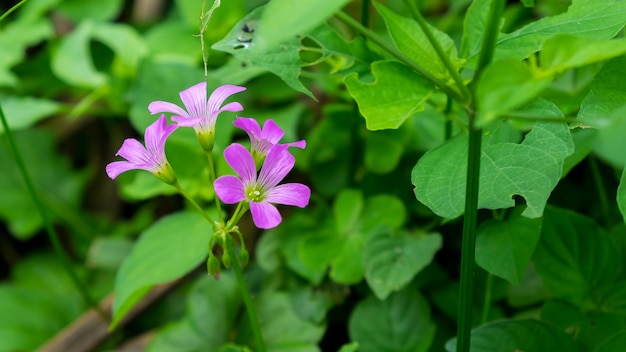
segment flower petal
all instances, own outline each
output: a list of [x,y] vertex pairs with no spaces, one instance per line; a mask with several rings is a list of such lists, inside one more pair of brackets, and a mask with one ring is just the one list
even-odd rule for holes
[[279,225],[282,220],[281,216],[276,207],[271,204],[267,202],[250,202],[250,208],[252,216],[253,221],[256,227],[263,229],[270,229],[275,227]]
[[266,190],[270,190],[280,182],[292,169],[295,163],[295,159],[287,150],[287,146],[277,144],[272,146],[267,155],[264,163],[261,169],[258,179],[258,183]]
[[149,104],[148,108],[151,114],[163,113],[168,112],[166,113],[171,113],[178,116],[185,117],[189,117],[189,114],[185,110],[178,106],[169,102],[161,101],[154,101]]
[[126,159],[131,163],[137,165],[143,164],[150,160],[150,156],[148,152],[142,144],[137,140],[132,138],[125,139],[121,147],[115,155],[120,156]]
[[108,176],[112,179],[115,179],[118,175],[122,173],[130,170],[137,169],[136,165],[127,161],[117,161],[109,163],[106,167],[106,172]]
[[306,145],[306,141],[305,140],[302,140],[298,141],[284,144],[287,145],[289,147],[296,147],[301,149],[305,149]]
[[277,144],[284,135],[284,132],[273,120],[269,119],[264,124],[261,134],[261,138],[273,144]]
[[214,183],[214,188],[215,192],[222,202],[229,204],[234,204],[246,199],[244,185],[240,179],[234,176],[230,175],[218,177]]
[[207,83],[203,81],[195,85],[180,92],[179,95],[190,117],[194,117],[205,116],[207,112],[207,101],[206,99],[207,95],[206,86],[207,88]]
[[236,127],[246,132],[250,138],[252,140],[260,138],[261,134],[261,130],[259,125],[257,121],[252,118],[248,118],[237,116],[233,124]]
[[309,188],[305,185],[297,183],[290,183],[279,185],[267,192],[265,200],[270,203],[286,205],[297,206],[301,208],[306,207],[309,202],[311,192]]
[[243,106],[240,103],[236,102],[232,102],[225,105],[220,109],[219,108],[218,112],[226,111],[233,112],[238,112],[243,110]]
[[248,150],[240,144],[236,143],[233,143],[225,149],[224,154],[225,158],[228,163],[241,178],[244,184],[256,180],[256,167],[253,158]]
[[[225,100],[232,95],[246,90],[247,88],[233,85],[224,85],[215,89],[208,99],[208,111],[213,112],[218,111]],[[235,111],[233,110],[227,110],[230,111]]]
[[173,125],[167,126],[167,121],[166,116],[162,114],[155,122],[146,128],[145,133],[145,143],[148,153],[155,155],[155,154],[164,157],[165,144],[167,139],[178,127],[177,125]]
[[180,126],[187,127],[195,127],[202,123],[202,117],[189,117],[173,116],[170,118]]

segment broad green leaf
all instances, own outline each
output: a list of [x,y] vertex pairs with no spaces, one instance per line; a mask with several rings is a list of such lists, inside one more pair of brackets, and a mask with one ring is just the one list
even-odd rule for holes
[[167,351],[171,350],[198,351],[213,351],[228,341],[241,305],[241,296],[238,291],[238,284],[231,272],[220,275],[219,281],[208,275],[203,276],[196,282],[187,296],[186,307],[186,313],[182,320],[170,324],[158,332],[150,344],[148,351]]
[[182,276],[201,263],[207,255],[209,238],[212,232],[211,226],[200,214],[181,212],[164,217],[142,233],[140,239],[122,265],[116,277],[115,288],[116,297],[113,306],[113,320],[110,326],[115,327],[128,311],[156,284],[172,281]]
[[358,78],[358,73],[353,73],[345,77],[344,80],[349,92],[359,105],[359,109],[366,120],[366,125],[369,130],[395,129],[401,126],[403,122],[417,112],[423,109],[426,101],[435,90],[431,83],[415,73],[403,64],[395,61],[377,61],[371,64],[371,71],[374,78],[374,82],[364,82]]
[[435,334],[436,326],[431,319],[430,307],[425,299],[414,288],[408,287],[400,291],[392,294],[385,300],[381,301],[372,295],[357,304],[350,317],[348,327],[351,340],[357,342],[361,352],[421,352],[428,351]]
[[612,112],[608,118],[610,122],[605,126],[599,129],[592,144],[594,153],[604,160],[618,169],[620,169],[626,166],[626,153],[622,152],[626,149],[626,138],[623,137],[626,135],[626,103],[619,108]]
[[381,229],[373,234],[367,241],[363,249],[363,266],[365,270],[365,277],[371,289],[380,300],[386,299],[392,292],[401,290],[427,265],[432,261],[436,252],[441,248],[442,242],[441,234],[413,234],[403,231],[395,233],[387,229]]
[[550,84],[551,77],[543,75],[535,75],[531,70],[527,64],[516,59],[504,59],[493,62],[489,65],[479,79],[476,90],[476,102],[479,113],[478,124],[483,125],[508,112],[520,106],[534,98]]
[[[80,200],[85,188],[86,173],[79,174],[71,170],[67,161],[57,154],[53,136],[49,133],[42,130],[28,129],[14,134],[16,145],[32,180],[36,191],[46,211],[48,219],[54,223],[68,216],[75,216],[80,208]],[[10,233],[17,238],[28,239],[34,235],[44,226],[39,211],[26,187],[21,174],[16,165],[5,135],[3,133],[0,137],[0,186],[2,192],[2,201],[0,201],[0,217],[7,223]]]
[[581,104],[577,118],[586,124],[599,127],[607,127],[611,122],[611,118],[615,116],[613,113],[622,106],[626,104],[626,80],[623,79],[626,77],[626,56],[622,56],[614,59],[607,63],[595,77],[591,83],[589,92]]
[[378,173],[387,173],[393,171],[399,162],[404,150],[403,141],[396,139],[394,135],[389,133],[385,134],[385,132],[395,132],[399,130],[388,130],[386,131],[379,131],[367,136],[365,147],[365,163],[369,170]]
[[623,38],[611,40],[601,40],[590,38],[577,37],[567,34],[559,34],[545,41],[539,56],[542,71],[546,73],[558,73],[568,69],[578,67],[596,62],[610,59],[626,53],[626,39]]
[[606,232],[590,219],[573,212],[550,207],[545,213],[541,237],[534,256],[535,265],[545,284],[555,297],[567,300],[576,304],[588,303],[616,279],[621,270],[619,257],[616,248],[612,245]]
[[[15,131],[29,127],[38,121],[57,113],[60,109],[60,104],[50,100],[32,97],[2,96],[0,100],[1,105],[8,124],[12,131]],[[0,135],[4,133],[4,128],[0,125]]]
[[480,224],[476,241],[476,263],[490,273],[505,279],[515,285],[519,285],[528,266],[541,232],[541,219],[531,219],[521,216],[521,208],[516,208],[506,220],[493,219]]
[[288,85],[295,90],[314,98],[313,94],[303,85],[299,79],[302,63],[299,57],[299,51],[303,46],[297,38],[290,38],[279,45],[270,47],[265,50],[253,50],[257,35],[256,31],[260,18],[264,11],[265,7],[259,7],[252,12],[235,25],[231,31],[221,40],[214,44],[212,48],[216,50],[227,52],[242,60],[246,61],[250,65],[270,71],[282,79]]
[[347,189],[340,192],[335,199],[333,207],[333,213],[338,233],[343,233],[355,230],[357,224],[363,208],[364,201],[362,193],[357,190],[349,190]]
[[576,331],[575,339],[582,347],[586,351],[596,351],[597,346],[611,336],[622,331],[626,330],[626,322],[623,317],[612,312],[588,311],[584,311],[577,307],[561,301],[550,300],[544,304],[541,310],[541,319],[552,324],[563,331]]
[[617,193],[617,203],[620,211],[624,219],[625,224],[626,222],[626,167],[625,167],[622,173],[622,174],[618,188]]
[[[26,49],[53,35],[54,31],[51,21],[46,18],[41,18],[39,16],[29,19],[21,20],[9,23],[3,22],[0,31],[0,48],[4,48],[0,53],[0,86],[4,87],[15,86],[19,83],[19,79],[16,74],[12,72],[11,68],[15,65],[23,61],[25,57]],[[20,10],[24,11],[28,4]]]
[[340,352],[357,352],[359,347],[358,343],[357,342],[353,342],[351,343],[342,345],[342,347],[337,351]]
[[[489,209],[509,208],[515,205],[513,196],[520,195],[526,199],[526,208],[522,215],[531,218],[540,217],[550,194],[562,175],[563,159],[573,152],[573,143],[567,125],[554,123],[537,123],[521,144],[507,143],[488,144],[484,142],[482,148],[478,207]],[[418,161],[412,172],[412,181],[416,198],[438,215],[445,218],[455,218],[464,212],[467,154],[467,135],[460,134],[439,147],[428,152]]]
[[165,61],[182,63],[191,66],[198,64],[201,60],[202,56],[199,39],[193,35],[197,34],[197,28],[191,28],[177,21],[170,21],[157,24],[149,29],[145,34],[146,45],[148,49],[147,53],[154,61],[159,62]]
[[606,340],[598,346],[594,352],[622,352],[622,351],[626,345],[626,331],[621,332],[621,333],[614,335]]
[[403,202],[395,196],[387,194],[381,194],[371,197],[366,200],[361,219],[360,230],[366,232],[372,231],[381,226],[386,226],[393,230],[399,229],[405,221],[406,217],[406,210]]
[[298,0],[272,0],[265,6],[265,10],[259,20],[257,29],[255,30],[254,49],[262,53],[298,35],[304,34],[326,21],[335,12],[339,10],[351,0],[310,0],[306,1]]
[[129,239],[116,237],[101,237],[94,239],[90,245],[86,265],[91,268],[95,268],[109,270],[116,270],[120,266],[124,259],[131,251],[133,244]]
[[[530,320],[505,320],[487,324],[472,330],[470,348],[471,352],[496,352],[509,351],[542,352],[567,351],[576,352],[581,350],[568,334],[559,330],[552,326],[540,321]],[[456,338],[446,343],[446,351],[451,352],[456,352]]]
[[[321,325],[317,325],[303,320],[297,316],[287,294],[280,292],[263,292],[255,301],[262,332],[268,352],[319,352],[317,345],[325,331],[325,326]],[[250,341],[250,346],[255,347],[254,341]]]
[[115,53],[115,61],[112,68],[114,74],[121,77],[135,77],[140,60],[145,56],[147,49],[144,40],[140,35],[133,27],[126,25],[114,23],[94,23],[91,34],[93,39],[100,41],[110,48]]
[[[558,33],[567,33],[586,38],[597,39],[608,39],[614,37],[624,26],[624,19],[626,15],[626,2],[619,0],[598,0],[594,1],[580,0],[575,0],[566,13],[540,19],[529,24],[511,33],[500,35],[496,45],[495,58],[510,58],[523,59],[540,50],[546,40]],[[474,62],[479,52],[480,46],[473,46],[468,58]]]
[[348,43],[332,26],[326,24],[316,28],[307,34],[307,37],[314,41],[319,46],[323,53],[323,57],[319,60],[326,60],[327,64],[331,65],[333,72],[337,72],[342,75],[346,75],[350,73],[356,72],[360,74],[369,72],[370,62],[375,61],[378,57],[373,54],[363,39],[358,37]]
[[[398,49],[437,78],[448,79],[451,75],[421,28],[415,20],[398,15],[379,3],[374,2],[374,5],[383,18],[392,39]],[[464,61],[457,58],[457,50],[454,41],[445,33],[432,26],[429,26],[431,31],[455,69],[459,68]]]

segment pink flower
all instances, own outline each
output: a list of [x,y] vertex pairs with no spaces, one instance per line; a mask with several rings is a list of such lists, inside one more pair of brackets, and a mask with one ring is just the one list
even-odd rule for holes
[[167,160],[165,154],[165,144],[168,137],[176,130],[178,126],[174,125],[167,126],[167,118],[162,114],[156,121],[146,128],[145,133],[145,147],[136,139],[130,138],[125,140],[116,155],[128,159],[125,161],[117,161],[109,163],[106,167],[106,172],[111,179],[115,179],[120,174],[129,170],[140,169],[148,171],[152,173],[168,184],[174,184],[176,181],[176,177]]
[[[284,135],[284,131],[271,119],[266,121],[261,129],[258,123],[255,119],[236,116],[237,117],[233,124],[247,133],[251,141],[251,153],[257,165],[261,163],[272,146],[276,145]],[[294,142],[285,144],[283,144],[289,147],[293,146],[304,149],[307,143],[303,140]]]
[[222,106],[225,100],[232,95],[247,89],[244,87],[229,85],[223,85],[214,90],[207,101],[206,82],[202,82],[180,92],[180,97],[184,105],[185,109],[171,103],[162,101],[155,101],[149,104],[148,109],[152,114],[168,112],[173,114],[172,121],[176,122],[179,126],[193,127],[202,146],[205,150],[209,151],[213,149],[215,123],[219,114],[224,111],[237,112],[243,110],[242,104],[236,102],[232,102]]
[[275,145],[268,151],[267,156],[258,176],[253,158],[249,151],[240,144],[234,143],[224,150],[225,158],[229,165],[235,170],[239,177],[229,175],[218,178],[214,184],[215,192],[222,201],[227,204],[233,204],[244,201],[249,203],[254,224],[259,228],[268,229],[278,226],[282,220],[281,216],[274,204],[290,205],[302,208],[308,205],[310,196],[310,190],[307,186],[297,183],[278,184],[291,170],[295,163],[295,159],[287,150],[287,145]]

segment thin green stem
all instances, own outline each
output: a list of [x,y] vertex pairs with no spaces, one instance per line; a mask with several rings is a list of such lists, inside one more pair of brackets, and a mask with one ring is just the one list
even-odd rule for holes
[[[212,152],[206,152],[207,156],[207,160],[209,165],[209,180],[211,184],[212,188],[214,184],[216,179],[216,173]],[[224,219],[223,217],[221,203],[218,197],[214,191],[214,199],[217,210],[218,217],[220,224],[225,224]]]
[[602,177],[597,160],[592,154],[588,158],[589,163],[593,177],[595,183],[598,191],[597,191],[600,202],[605,224],[608,227],[611,223],[611,212],[606,189],[603,182]]
[[16,10],[26,2],[28,0],[23,0],[16,4],[8,10],[2,15],[0,17],[0,22],[6,18],[9,15]]
[[180,185],[178,182],[177,182],[172,185],[178,190],[180,194],[184,196],[187,200],[205,219],[213,226],[214,230],[217,229],[217,224],[200,206],[195,200],[188,195]]
[[413,17],[417,22],[426,36],[435,51],[457,85],[463,99],[468,100],[470,96],[470,92],[454,66],[444,51],[439,42],[435,37],[430,28],[430,27],[415,4],[413,0],[404,0],[411,12]]
[[452,118],[451,120],[450,115],[452,108],[452,100],[450,97],[446,97],[446,104],[444,112],[444,115],[446,119],[444,125],[444,140],[449,140],[452,136],[452,129],[453,127],[452,122]]
[[435,85],[449,96],[462,103],[465,101],[455,90],[448,86],[441,80],[435,77],[415,62],[400,51],[394,46],[374,32],[366,28],[346,14],[340,11],[334,14],[343,22],[357,31],[401,62],[403,63]]
[[491,293],[492,289],[493,277],[490,273],[487,273],[487,277],[485,286],[484,301],[481,323],[482,324],[486,323],[488,321],[490,305],[491,305]]
[[61,244],[58,236],[48,217],[46,210],[40,198],[16,144],[11,130],[8,124],[1,105],[0,106],[0,119],[7,139],[16,163],[29,193],[41,217],[46,232],[51,243],[65,270],[69,275],[72,281],[78,290],[86,304],[98,312],[105,321],[109,321],[109,318],[89,293],[85,285],[81,282],[72,266],[69,258],[65,252]]
[[370,11],[370,0],[362,0],[361,15],[361,23],[365,28],[369,27]]
[[252,331],[257,344],[255,351],[262,352],[266,352],[265,344],[262,335],[260,326],[254,305],[253,304],[250,291],[243,275],[242,269],[237,255],[235,254],[234,242],[230,234],[225,235],[226,250],[232,259],[232,266],[236,276],[248,315]]

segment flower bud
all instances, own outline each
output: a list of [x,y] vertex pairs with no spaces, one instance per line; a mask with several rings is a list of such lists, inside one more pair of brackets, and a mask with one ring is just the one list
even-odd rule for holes
[[213,276],[216,280],[219,280],[219,278],[221,271],[221,266],[218,260],[214,255],[210,255],[207,261],[207,269],[209,274]]
[[222,263],[226,268],[230,268],[231,264],[231,259],[229,253],[228,255],[228,251],[225,250],[223,254],[222,255]]
[[249,254],[245,247],[242,246],[240,251],[239,254],[239,261],[242,268],[246,266],[248,264],[249,260]]

